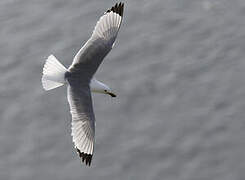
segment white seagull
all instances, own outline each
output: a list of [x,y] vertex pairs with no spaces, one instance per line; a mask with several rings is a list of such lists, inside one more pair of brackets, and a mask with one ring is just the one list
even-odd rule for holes
[[97,80],[93,76],[104,58],[109,53],[113,46],[122,22],[124,4],[120,2],[105,12],[103,16],[101,16],[94,29],[91,37],[79,51],[74,58],[71,66],[67,69],[56,59],[54,55],[50,55],[46,61],[43,69],[42,82],[43,88],[47,91],[67,84],[67,96],[70,107],[70,111],[72,116],[72,133],[71,133],[75,147],[82,162],[90,166],[94,150],[95,136],[95,118],[92,103],[91,92],[108,94],[115,98],[115,95],[108,86]]

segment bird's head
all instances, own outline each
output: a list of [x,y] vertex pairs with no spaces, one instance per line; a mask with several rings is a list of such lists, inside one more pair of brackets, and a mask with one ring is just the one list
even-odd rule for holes
[[116,97],[116,95],[107,85],[102,83],[103,82],[100,82],[94,78],[94,80],[93,78],[90,85],[91,87],[91,91],[95,93],[100,93],[110,95],[112,97]]
[[112,97],[116,97],[116,94],[114,93],[109,89],[104,89],[104,93],[110,95]]
[[116,97],[116,95],[108,86],[104,84],[104,85],[101,90],[101,93],[109,95],[112,97]]

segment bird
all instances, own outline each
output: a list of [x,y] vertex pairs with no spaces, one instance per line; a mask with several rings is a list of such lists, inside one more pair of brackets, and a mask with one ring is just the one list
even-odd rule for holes
[[122,23],[124,8],[124,3],[119,2],[109,9],[101,16],[96,24],[91,36],[74,57],[73,61],[69,68],[67,68],[59,62],[59,61],[54,55],[50,55],[46,60],[44,66],[41,80],[44,90],[48,91],[64,85],[67,85],[67,99],[69,104],[71,116],[72,141],[81,161],[81,163],[90,166],[94,152],[95,142],[95,117],[93,107],[91,92],[97,93],[107,94],[115,98],[116,96],[107,85],[97,80],[94,75],[103,60],[113,47]]

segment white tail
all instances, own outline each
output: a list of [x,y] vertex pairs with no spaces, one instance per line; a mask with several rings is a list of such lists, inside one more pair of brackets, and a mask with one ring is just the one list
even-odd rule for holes
[[50,55],[46,61],[44,66],[43,69],[42,84],[43,88],[47,91],[61,86],[65,84],[65,74],[67,71],[67,69],[58,61],[54,55]]

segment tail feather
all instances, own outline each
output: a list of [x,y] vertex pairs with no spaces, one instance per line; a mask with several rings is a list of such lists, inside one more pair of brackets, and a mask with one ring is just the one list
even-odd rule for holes
[[50,55],[46,61],[44,66],[43,69],[42,84],[43,88],[47,91],[61,86],[65,84],[65,74],[67,71],[67,69],[58,61],[54,55]]

